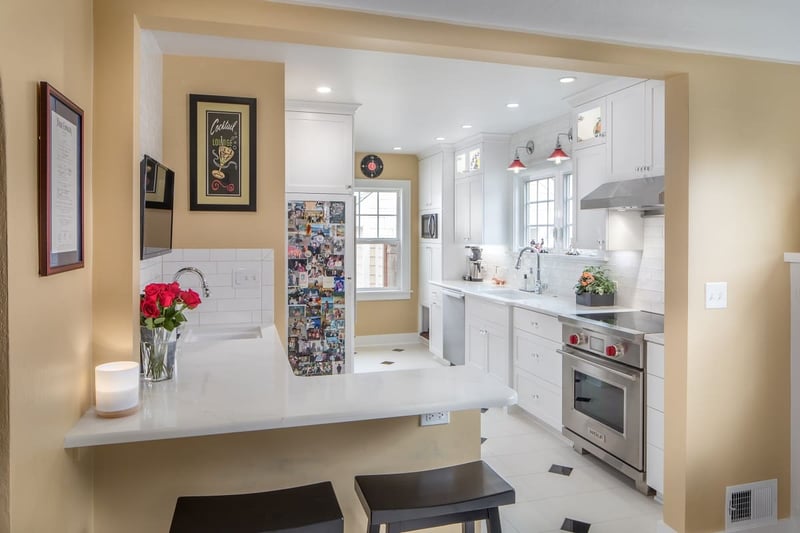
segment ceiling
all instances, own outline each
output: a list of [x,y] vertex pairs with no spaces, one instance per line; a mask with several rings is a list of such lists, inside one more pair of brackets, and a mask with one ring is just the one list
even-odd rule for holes
[[800,33],[797,28],[800,17],[800,3],[796,0],[770,0],[759,2],[747,0],[621,0],[588,2],[584,0],[457,0],[282,0],[278,2],[319,6],[492,28],[508,29],[549,35],[570,36],[596,41],[635,44],[651,47],[706,52],[795,63],[800,63]]
[[[417,154],[437,143],[435,138],[440,136],[451,143],[479,132],[513,133],[569,112],[570,108],[562,99],[612,78],[607,76],[460,60],[238,39],[166,32],[152,32],[164,54],[220,57],[281,62],[285,64],[285,90],[287,99],[356,103],[361,104],[355,115],[355,147],[357,151],[387,153],[400,146],[400,153]],[[571,84],[559,84],[559,78],[573,74],[579,79]],[[320,84],[332,87],[332,93],[322,96],[315,91]],[[511,102],[520,104],[515,110],[505,106]],[[468,123],[474,126],[467,131],[460,125]]]

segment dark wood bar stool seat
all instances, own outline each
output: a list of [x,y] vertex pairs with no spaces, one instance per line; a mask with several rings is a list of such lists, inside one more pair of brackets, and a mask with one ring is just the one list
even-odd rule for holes
[[343,533],[343,516],[331,482],[322,482],[317,484],[259,493],[209,496],[187,496],[178,498],[173,516],[170,533],[265,533],[269,532],[316,533]]
[[368,533],[378,533],[382,523],[387,525],[386,533],[398,533],[450,524],[461,523],[464,533],[474,533],[474,521],[486,519],[488,533],[501,533],[501,527],[498,506],[515,503],[515,489],[510,485],[482,460],[454,466],[432,470],[408,473],[355,476],[355,489],[368,517]]

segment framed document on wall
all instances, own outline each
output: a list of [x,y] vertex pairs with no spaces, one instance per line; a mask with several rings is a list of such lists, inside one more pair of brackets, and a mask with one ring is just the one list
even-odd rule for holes
[[84,267],[84,244],[83,193],[84,169],[83,110],[46,82],[42,81],[39,85],[38,111],[39,199],[39,275],[45,276]]
[[190,137],[189,142],[190,176],[190,210],[223,211],[256,211],[256,98],[189,94],[190,114]]

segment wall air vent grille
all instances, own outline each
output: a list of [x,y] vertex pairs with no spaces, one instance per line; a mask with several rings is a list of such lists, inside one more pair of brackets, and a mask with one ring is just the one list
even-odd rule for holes
[[777,479],[728,487],[726,489],[726,526],[725,531],[740,531],[758,526],[777,522]]

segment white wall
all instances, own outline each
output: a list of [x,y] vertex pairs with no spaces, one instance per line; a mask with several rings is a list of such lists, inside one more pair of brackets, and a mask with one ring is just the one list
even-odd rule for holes
[[163,82],[163,54],[152,32],[141,32],[140,51],[139,124],[139,142],[142,155],[147,154],[171,168],[169,163],[163,161],[163,137],[162,118],[163,100],[162,96]]

